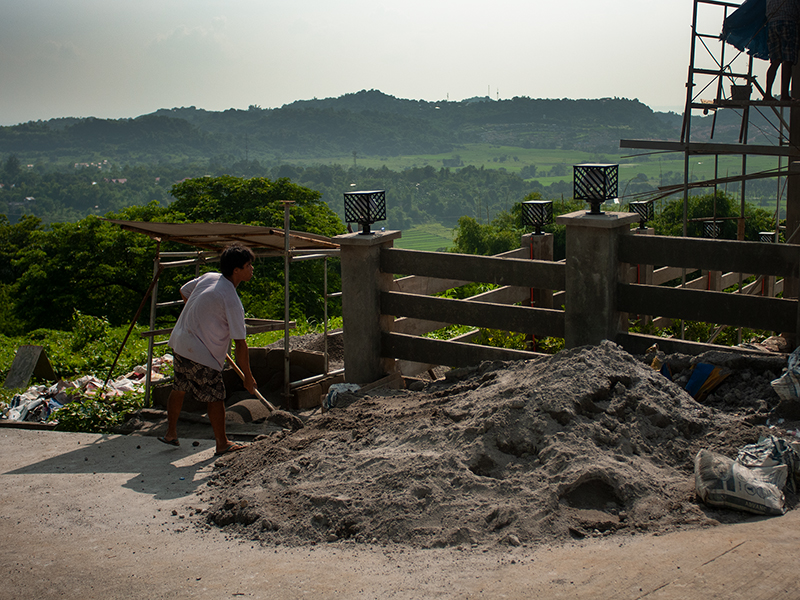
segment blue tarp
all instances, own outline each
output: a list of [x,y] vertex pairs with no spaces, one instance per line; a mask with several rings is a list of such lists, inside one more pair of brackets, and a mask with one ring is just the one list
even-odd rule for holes
[[766,21],[766,0],[745,0],[742,5],[727,17],[724,21],[721,36],[722,40],[732,45],[741,51],[745,51],[755,58],[769,60],[768,39]]

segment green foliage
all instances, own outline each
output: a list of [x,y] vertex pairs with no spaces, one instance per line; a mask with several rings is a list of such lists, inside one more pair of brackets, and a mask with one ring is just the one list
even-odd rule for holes
[[[0,298],[12,299],[0,309],[0,331],[12,336],[34,328],[65,329],[70,328],[73,311],[106,319],[111,326],[128,323],[135,313],[150,282],[156,245],[149,237],[129,232],[94,215],[75,223],[56,223],[45,229],[36,217],[26,217],[14,225],[5,217],[0,217],[0,260],[0,291]],[[188,180],[174,187],[175,202],[167,208],[155,201],[108,214],[113,219],[178,222],[195,221],[238,222],[283,228],[283,200],[293,201],[291,229],[330,236],[345,232],[345,228],[334,212],[319,200],[319,193],[282,179],[273,182],[265,178],[246,179],[224,176]],[[257,263],[256,277],[240,290],[246,310],[262,318],[283,318],[283,261],[271,259]],[[321,318],[323,311],[322,294],[323,260],[293,265],[291,282],[292,316],[306,315],[310,318]],[[191,276],[186,273],[168,272],[159,281],[161,297],[178,298],[178,287]],[[338,261],[329,261],[329,284],[334,291],[339,286]]]
[[[345,228],[336,214],[320,201],[318,192],[292,183],[289,179],[283,178],[273,181],[266,178],[245,179],[227,176],[192,179],[173,186],[172,193],[177,200],[169,207],[172,214],[191,222],[230,222],[284,228],[284,201],[292,201],[290,229],[328,236],[334,236],[345,232]],[[261,318],[284,318],[283,260],[265,259],[256,262],[254,278],[239,289],[245,310]],[[324,312],[322,292],[325,262],[321,260],[292,264],[290,282],[290,313],[292,318],[320,319]],[[338,261],[330,261],[328,274],[330,290],[340,289]]]
[[[716,193],[689,197],[687,205],[687,237],[704,237],[702,219],[716,218],[721,220],[719,239],[736,240],[738,227],[736,218],[740,216],[741,207],[735,198],[721,191]],[[684,204],[683,199],[677,199],[668,203],[656,216],[652,223],[657,235],[676,236],[683,236],[683,218]],[[759,241],[759,231],[770,231],[775,229],[774,217],[766,210],[746,204],[745,209],[745,241]]]
[[[127,326],[111,327],[105,319],[89,316],[76,311],[72,320],[73,327],[70,331],[42,329],[38,329],[21,336],[8,336],[0,335],[0,380],[5,379],[17,349],[23,345],[37,345],[42,346],[56,374],[66,380],[89,374],[105,380],[127,332]],[[146,328],[138,325],[130,335],[112,377],[116,377],[131,371],[135,366],[145,364],[147,360],[147,340],[140,335]],[[163,345],[155,349],[156,356],[160,356],[169,349]]]
[[114,428],[122,424],[130,414],[143,407],[144,398],[143,394],[131,392],[109,400],[92,396],[82,396],[50,414],[49,421],[57,421],[56,429],[63,431],[100,433],[111,433]]
[[444,328],[429,332],[423,335],[422,337],[441,340],[449,340],[472,331],[474,327],[463,325],[452,325]]
[[481,329],[479,335],[474,339],[475,343],[486,346],[519,350],[527,350],[526,337],[524,334],[493,329]]
[[77,310],[73,314],[72,339],[71,352],[79,352],[85,349],[91,342],[95,342],[106,339],[108,334],[109,326],[108,319],[84,315]]
[[22,272],[13,284],[14,312],[26,329],[34,327],[63,328],[67,326],[75,309],[79,309],[82,313],[105,317],[114,324],[129,322],[150,282],[156,243],[145,236],[123,231],[118,227],[96,217],[89,217],[77,223],[55,223],[50,230],[31,230],[25,246],[20,248],[15,264]]
[[563,338],[551,337],[545,337],[535,339],[535,351],[547,354],[556,354],[565,348],[565,341]]
[[274,110],[251,109],[214,112],[190,107],[165,109],[133,119],[70,118],[0,127],[0,152],[49,157],[64,155],[89,158],[98,154],[119,162],[158,162],[168,155],[177,161],[206,160],[216,156],[241,157],[244,145],[247,149],[245,161],[256,159],[263,162],[277,155],[297,156],[343,154],[393,156],[461,150],[460,144],[488,140],[525,148],[576,148],[592,152],[616,150],[621,137],[668,139],[676,134],[681,122],[662,119],[640,101],[619,98],[590,100],[512,98],[508,100],[477,102],[430,102],[395,98],[373,89],[339,97],[298,101]]
[[[720,325],[716,324],[693,321],[683,321],[683,333],[681,321],[675,320],[670,327],[662,328],[657,328],[650,322],[646,324],[634,323],[629,324],[629,331],[633,333],[641,333],[660,337],[682,339],[702,343],[708,343],[712,336],[716,335],[712,343],[724,346],[735,346],[739,344],[739,328],[725,326],[719,331]],[[741,328],[741,340],[747,342],[761,342],[773,333],[763,330],[755,330],[747,328]]]
[[465,216],[460,218],[455,233],[453,246],[450,251],[465,254],[473,254],[490,256],[502,253],[519,247],[522,232],[516,225],[512,216],[506,212],[501,212],[490,224],[484,225],[480,224],[474,218]]
[[316,233],[320,235],[333,236],[344,232],[345,228],[336,216],[320,199],[320,193],[292,183],[288,178],[282,178],[274,181],[261,177],[247,179],[227,176],[204,177],[187,180],[172,187],[171,194],[177,199],[170,207],[171,212],[182,214],[187,222],[217,222],[240,223],[282,228],[284,224],[284,212],[283,201],[293,201],[290,227],[295,230]]

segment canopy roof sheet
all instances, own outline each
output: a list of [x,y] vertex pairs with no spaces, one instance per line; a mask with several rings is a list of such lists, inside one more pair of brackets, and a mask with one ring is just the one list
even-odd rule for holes
[[[238,243],[256,249],[264,249],[283,253],[285,244],[285,230],[267,227],[225,223],[169,223],[147,222],[105,219],[110,222],[119,225],[125,230],[144,234],[156,240],[177,242],[213,251],[218,251],[233,243]],[[338,249],[339,245],[327,237],[308,233],[289,230],[289,250],[313,250]]]

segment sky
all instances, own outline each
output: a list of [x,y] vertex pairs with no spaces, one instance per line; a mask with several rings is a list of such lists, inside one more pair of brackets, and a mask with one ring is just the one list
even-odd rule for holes
[[[490,94],[492,98],[637,98],[655,110],[682,110],[689,59],[693,1],[681,0],[307,0],[0,0],[0,126],[59,117],[131,118],[163,108],[190,106],[215,111],[250,107],[276,108],[297,100],[332,97],[372,88],[399,98],[433,101],[457,100]],[[721,20],[711,28],[718,34]]]

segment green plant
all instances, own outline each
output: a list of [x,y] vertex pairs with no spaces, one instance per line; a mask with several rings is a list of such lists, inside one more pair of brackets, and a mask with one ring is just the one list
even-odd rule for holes
[[482,329],[474,341],[478,344],[487,346],[521,350],[526,350],[526,337],[524,334],[493,329]]
[[565,348],[565,341],[563,338],[553,337],[536,338],[535,349],[538,352],[548,354],[556,354]]
[[65,405],[51,414],[49,421],[57,422],[56,429],[63,431],[99,433],[111,433],[116,426],[121,425],[130,414],[143,406],[144,398],[143,393],[131,392],[112,399],[90,396],[83,396],[79,399]]

